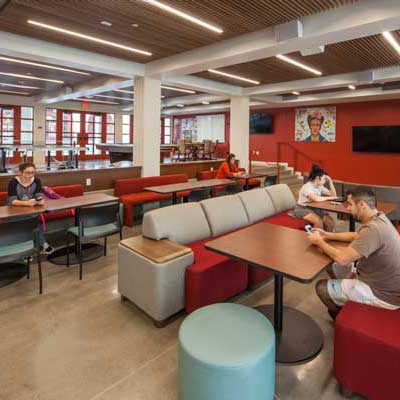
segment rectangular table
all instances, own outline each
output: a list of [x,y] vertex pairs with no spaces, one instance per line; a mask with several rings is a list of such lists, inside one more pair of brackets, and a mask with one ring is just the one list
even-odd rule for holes
[[[295,363],[307,361],[315,357],[323,347],[323,334],[318,325],[307,315],[295,309],[283,305],[283,277],[303,283],[310,283],[333,261],[308,241],[307,232],[266,223],[260,223],[211,241],[204,244],[207,249],[234,259],[244,261],[254,267],[264,268],[274,273],[275,287],[275,297],[274,306],[270,305],[262,306],[258,308],[273,323],[277,338],[276,357],[277,361],[285,363]],[[347,243],[331,242],[334,246],[347,246]]]
[[[353,233],[355,230],[355,220],[351,213],[347,208],[347,202],[322,201],[324,202],[313,202],[307,203],[307,207],[314,209],[323,210],[323,211],[332,212],[339,214],[344,214],[349,216],[349,230]],[[387,214],[388,214],[396,209],[399,206],[393,203],[377,202],[377,209]]]
[[227,185],[232,184],[232,181],[228,179],[210,179],[208,180],[201,180],[172,184],[156,186],[148,187],[144,188],[144,190],[155,192],[161,194],[172,194],[172,200],[173,204],[177,204],[177,193],[180,192],[196,189],[200,189],[211,188],[216,186]]
[[243,174],[231,177],[229,178],[232,179],[237,180],[244,179],[245,181],[244,190],[248,190],[249,186],[248,183],[250,179],[262,178],[263,177],[268,177],[268,174],[264,173],[243,173]]
[[57,211],[74,208],[78,208],[102,204],[119,200],[118,198],[107,194],[101,193],[95,193],[91,194],[86,194],[81,196],[77,196],[65,198],[50,200],[45,199],[45,204],[44,208],[46,212]]

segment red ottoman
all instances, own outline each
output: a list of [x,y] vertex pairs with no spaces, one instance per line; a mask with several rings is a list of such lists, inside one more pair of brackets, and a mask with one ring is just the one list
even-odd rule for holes
[[400,370],[400,310],[392,311],[348,301],[336,319],[335,330],[334,353],[334,374],[344,390],[361,394],[371,400],[394,400],[400,398],[399,390]]

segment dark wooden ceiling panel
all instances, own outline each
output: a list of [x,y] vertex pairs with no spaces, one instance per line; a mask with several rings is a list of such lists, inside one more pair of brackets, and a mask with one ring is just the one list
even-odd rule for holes
[[[165,0],[164,2],[192,15],[219,26],[225,31],[221,35],[210,31],[162,11],[140,0],[12,0],[0,15],[0,29],[57,43],[141,62],[146,62],[192,49],[245,33],[255,31],[273,25],[286,22],[299,17],[316,13],[356,2],[358,0],[255,0],[251,1],[235,0],[183,0],[177,1]],[[27,24],[27,19],[32,19],[101,38],[152,52],[153,56],[149,57],[90,42],[32,26]],[[113,23],[113,27],[105,27],[99,23],[103,20]],[[131,23],[139,23],[139,28],[132,28]]]

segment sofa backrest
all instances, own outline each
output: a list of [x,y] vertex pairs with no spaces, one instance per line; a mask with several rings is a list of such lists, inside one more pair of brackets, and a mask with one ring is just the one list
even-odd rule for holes
[[201,201],[200,203],[206,216],[211,230],[211,234],[213,237],[218,236],[227,232],[235,230],[250,224],[249,220],[242,202],[237,195],[229,195],[227,196],[217,197]]
[[0,192],[0,206],[2,206],[6,205],[7,202],[8,192]]
[[202,180],[215,179],[217,175],[217,170],[212,170],[214,171],[208,170],[206,171],[201,171],[197,172],[196,176],[198,180]]
[[84,195],[84,190],[83,185],[79,184],[74,184],[72,185],[68,185],[52,186],[51,189],[55,191],[58,194],[63,197],[71,197],[80,196]]
[[246,212],[248,219],[251,224],[276,214],[276,210],[274,204],[265,189],[261,188],[259,189],[255,189],[242,192],[237,194],[242,202]]
[[114,196],[120,196],[126,194],[135,193],[144,191],[145,187],[164,185],[178,183],[183,183],[188,181],[188,176],[185,174],[170,174],[172,175],[157,176],[137,178],[117,179],[115,180],[114,191]]
[[144,237],[158,240],[167,239],[183,244],[190,243],[209,238],[211,234],[210,228],[206,217],[200,204],[199,203],[191,202],[161,208],[150,211],[144,214],[143,220],[142,233]]
[[284,184],[278,184],[276,185],[272,185],[265,188],[266,192],[268,193],[275,207],[276,213],[280,213],[291,209],[295,207],[296,201],[288,185]]

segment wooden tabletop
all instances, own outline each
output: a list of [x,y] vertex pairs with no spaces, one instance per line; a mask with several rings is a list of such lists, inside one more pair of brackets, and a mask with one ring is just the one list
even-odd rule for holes
[[203,180],[191,181],[182,183],[154,186],[144,188],[145,190],[163,194],[166,194],[194,189],[198,189],[212,187],[221,185],[225,185],[232,184],[232,181],[228,179],[210,179],[208,180]]
[[164,263],[171,260],[193,252],[190,248],[166,239],[160,240],[155,240],[144,237],[140,235],[120,241],[120,245],[134,251],[156,263]]
[[[318,209],[326,211],[338,213],[350,215],[352,213],[346,208],[347,204],[346,202],[322,201],[324,202],[313,202],[307,203],[307,206],[311,208]],[[377,202],[377,209],[385,213],[385,214],[389,214],[398,208],[397,204],[393,203]]]
[[[304,283],[308,283],[314,280],[315,278],[332,260],[316,247],[309,242],[306,232],[267,223],[260,223],[249,227],[206,243],[205,247],[220,254],[236,259],[247,262],[252,265],[268,269],[272,272],[281,274],[291,279]],[[338,247],[347,246],[349,243],[337,242],[329,242]]]
[[17,217],[21,217],[38,214],[44,212],[46,207],[42,206],[27,207],[7,206],[0,206],[0,219],[5,219]]
[[86,194],[82,196],[77,196],[52,200],[45,200],[45,211],[58,211],[66,209],[95,205],[106,203],[119,200],[118,198],[113,196],[102,193],[95,193],[93,194]]

